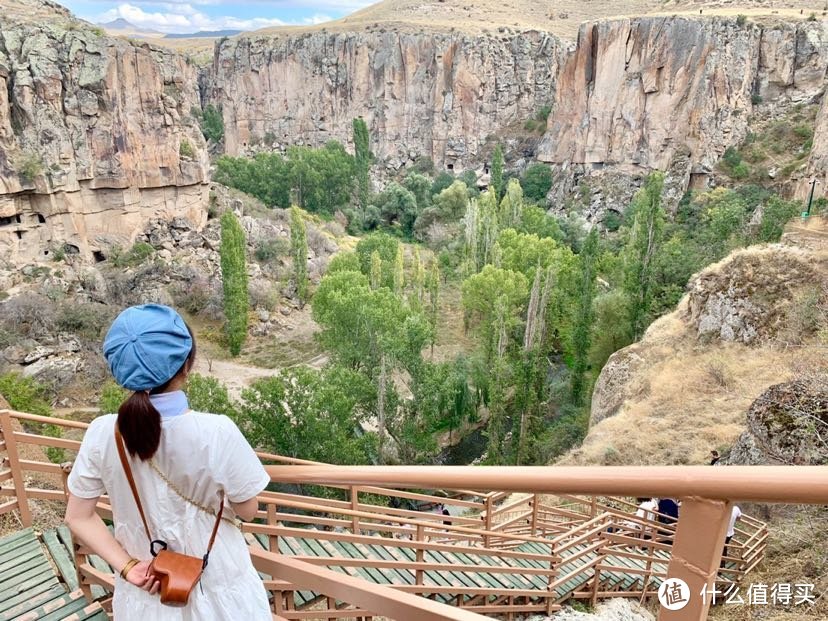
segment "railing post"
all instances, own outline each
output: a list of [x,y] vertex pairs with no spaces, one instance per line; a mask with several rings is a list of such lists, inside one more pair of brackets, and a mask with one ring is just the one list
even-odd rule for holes
[[[425,530],[423,525],[416,525],[416,541],[419,543],[423,543],[425,538]],[[424,585],[424,570],[418,568],[415,571],[415,584],[419,586]],[[422,546],[418,546],[416,550],[416,563],[424,563],[424,550]]]
[[[714,587],[733,505],[731,501],[692,497],[683,499],[669,566],[666,578],[662,584],[669,586],[670,578],[681,578],[689,587],[690,591],[688,604],[680,610],[672,611],[662,607],[659,616],[659,621],[705,621],[711,602],[710,593]],[[703,598],[702,591],[707,591],[708,595]]]
[[[354,512],[358,511],[359,503],[358,495],[359,493],[359,487],[355,486],[350,486],[350,492],[351,508]],[[354,535],[360,535],[359,517],[353,514],[352,519],[352,531]]]
[[537,532],[538,510],[539,498],[537,493],[535,493],[530,501],[532,507],[531,528],[531,536],[535,537],[537,536]]
[[597,513],[597,500],[595,496],[591,496],[590,511],[590,518],[592,518],[596,517]]
[[[266,507],[267,515],[267,525],[276,527],[277,523],[276,517],[277,509],[276,504],[268,503]],[[269,544],[269,550],[274,553],[278,554],[279,552],[278,535],[274,534],[269,534],[268,540]]]
[[484,546],[488,548],[491,544],[491,535],[489,534],[492,528],[492,511],[493,507],[492,496],[490,493],[486,498],[486,503],[485,526],[486,533],[484,536]]
[[21,521],[24,527],[29,528],[32,524],[32,517],[28,502],[25,486],[13,429],[11,415],[7,410],[0,414],[0,429],[5,443],[14,486],[16,499]]

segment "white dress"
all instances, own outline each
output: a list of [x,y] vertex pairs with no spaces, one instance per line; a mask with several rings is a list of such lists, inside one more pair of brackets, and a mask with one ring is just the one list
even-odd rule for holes
[[[230,502],[242,502],[258,494],[269,482],[269,478],[256,455],[234,423],[227,416],[188,412],[180,415],[162,417],[161,443],[154,459],[159,469],[182,493],[204,506],[216,511],[222,489]],[[266,590],[252,564],[243,535],[234,525],[222,520],[207,566],[186,607],[172,607],[161,604],[158,595],[151,595],[116,575],[113,607],[114,621],[204,621],[219,620],[272,621]],[[96,418],[88,429],[68,480],[70,493],[82,498],[93,498],[108,493],[111,500],[115,538],[133,558],[150,560],[149,543],[119,458],[114,438],[115,414]],[[200,557],[205,553],[215,518],[178,496],[150,466],[137,458],[131,458],[131,467],[153,538],[167,541],[170,550]],[[224,512],[232,517],[232,509]]]

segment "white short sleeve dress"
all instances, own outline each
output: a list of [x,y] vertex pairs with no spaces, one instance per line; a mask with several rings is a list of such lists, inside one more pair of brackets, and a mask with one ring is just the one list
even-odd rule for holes
[[[255,496],[266,487],[270,479],[251,447],[233,422],[225,416],[189,411],[183,392],[152,395],[153,403],[162,415],[162,431],[159,449],[154,458],[156,466],[187,498],[216,511],[222,490],[229,501],[240,502]],[[178,608],[162,605],[157,595],[151,595],[116,576],[113,610],[115,621],[204,621],[221,620],[272,621],[266,590],[252,564],[243,535],[232,523],[222,520],[209,562],[198,586],[192,592],[187,606]],[[108,493],[112,506],[115,538],[131,556],[140,559],[150,559],[149,543],[119,458],[114,438],[115,414],[96,418],[87,431],[68,480],[70,493],[82,498],[93,498]],[[131,457],[131,466],[153,538],[167,541],[170,550],[200,557],[205,553],[215,518],[181,497],[146,463]]]

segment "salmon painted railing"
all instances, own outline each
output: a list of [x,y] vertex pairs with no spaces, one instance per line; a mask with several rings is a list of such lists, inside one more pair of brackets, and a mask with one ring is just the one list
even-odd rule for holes
[[[270,593],[275,619],[389,618],[467,620],[555,611],[570,598],[593,600],[609,597],[652,597],[665,577],[684,579],[694,593],[722,578],[735,582],[762,561],[768,535],[765,523],[743,516],[720,569],[725,533],[733,501],[828,504],[828,469],[811,467],[593,467],[469,467],[335,466],[259,453],[274,483],[290,491],[268,491],[260,495],[257,520],[243,525],[253,561]],[[64,502],[67,465],[41,459],[21,459],[21,445],[65,449],[67,462],[80,445],[85,423],[1,410],[0,423],[0,513],[15,512],[26,527],[32,523],[30,500]],[[674,497],[683,500],[678,525],[636,518],[632,496]],[[82,547],[76,547],[76,563],[83,587],[90,594],[93,583],[112,591],[113,575]],[[705,619],[707,607],[697,596],[681,611],[662,610],[661,619]],[[62,428],[63,438],[33,432],[46,423]],[[104,518],[112,515],[105,496],[97,507]],[[447,506],[451,516],[432,509]],[[293,493],[298,487],[318,495]]]

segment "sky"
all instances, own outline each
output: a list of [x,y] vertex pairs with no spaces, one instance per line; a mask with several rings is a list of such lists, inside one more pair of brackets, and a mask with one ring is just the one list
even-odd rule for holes
[[249,30],[282,25],[315,24],[339,18],[378,1],[376,0],[259,0],[251,2],[235,2],[231,0],[130,0],[122,1],[100,0],[62,0],[62,4],[80,18],[95,23],[103,23],[122,18],[143,29],[150,29],[165,33],[188,33],[204,30],[217,30],[228,29]]

